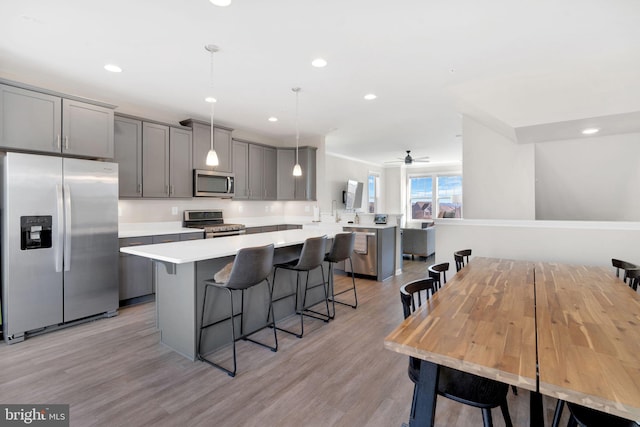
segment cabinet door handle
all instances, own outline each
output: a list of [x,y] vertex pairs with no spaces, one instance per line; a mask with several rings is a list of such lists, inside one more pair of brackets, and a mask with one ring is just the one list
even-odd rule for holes
[[175,193],[175,189],[174,185],[170,185],[169,195],[170,193],[170,195]]
[[142,192],[142,185],[143,184],[139,183],[137,185],[137,194],[141,194]]
[[65,136],[65,150],[68,150],[69,148],[69,137],[67,136]]
[[169,195],[170,194],[169,189],[169,185],[165,185],[165,194]]
[[61,149],[61,137],[58,133],[56,140],[56,145],[55,143],[57,150],[59,150]]

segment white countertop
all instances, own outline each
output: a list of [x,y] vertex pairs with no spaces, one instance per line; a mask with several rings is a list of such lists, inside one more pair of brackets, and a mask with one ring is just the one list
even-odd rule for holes
[[203,229],[191,228],[186,228],[182,226],[182,222],[161,222],[139,223],[120,223],[118,229],[118,237],[123,238],[151,236],[170,234],[191,233],[202,233]]
[[148,245],[135,246],[120,248],[121,252],[175,264],[181,264],[236,255],[237,251],[243,248],[267,245],[273,243],[275,248],[301,244],[308,238],[326,235],[330,239],[336,234],[322,230],[287,230],[282,231],[223,237],[217,238]]

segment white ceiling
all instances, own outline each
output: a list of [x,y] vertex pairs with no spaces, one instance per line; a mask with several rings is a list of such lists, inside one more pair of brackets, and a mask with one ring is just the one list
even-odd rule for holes
[[[0,0],[0,77],[119,105],[118,111],[174,122],[190,117],[208,119],[209,109],[203,98],[210,93],[209,56],[203,46],[214,43],[221,48],[215,57],[216,122],[290,145],[295,143],[295,96],[290,88],[300,86],[300,139],[325,135],[327,151],[376,163],[402,157],[408,148],[414,157],[430,156],[434,164],[461,161],[461,114],[492,120],[514,129],[640,111],[640,0],[563,0],[559,1],[467,0],[233,0],[231,7],[219,8],[204,0],[109,0]],[[328,67],[318,70],[309,64],[318,55],[328,60]],[[102,66],[114,62],[125,70],[119,74],[107,73]],[[362,100],[369,91],[379,95],[375,101]],[[278,123],[267,122],[269,116],[279,117]]]

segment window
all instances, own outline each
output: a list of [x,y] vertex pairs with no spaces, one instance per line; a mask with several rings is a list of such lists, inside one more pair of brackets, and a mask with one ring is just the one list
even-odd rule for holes
[[[410,215],[406,215],[412,220],[428,220],[433,219],[437,215],[438,218],[462,218],[462,175],[433,175],[414,176],[408,178],[408,196]],[[436,206],[437,211],[434,210],[434,202]]]
[[455,176],[437,176],[437,183],[438,205],[438,217],[451,218],[461,218],[462,200],[462,178],[459,174]]
[[380,178],[378,174],[374,173],[370,173],[368,177],[368,213],[375,213],[377,210],[380,191]]
[[411,219],[417,220],[432,219],[432,199],[433,189],[432,187],[433,181],[432,177],[414,177],[409,179],[409,198],[411,213]]

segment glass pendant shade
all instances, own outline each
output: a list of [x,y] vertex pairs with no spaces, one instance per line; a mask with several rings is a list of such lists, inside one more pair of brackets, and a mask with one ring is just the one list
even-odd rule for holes
[[212,149],[211,148],[208,152],[206,159],[206,165],[209,166],[218,166],[219,164],[219,160],[216,151]]
[[293,176],[301,176],[302,174],[301,166],[297,163],[296,163],[293,169]]

